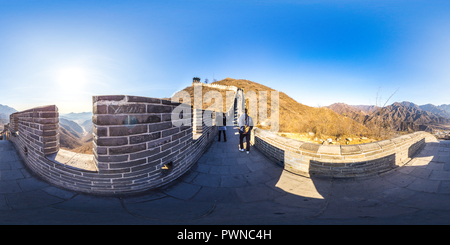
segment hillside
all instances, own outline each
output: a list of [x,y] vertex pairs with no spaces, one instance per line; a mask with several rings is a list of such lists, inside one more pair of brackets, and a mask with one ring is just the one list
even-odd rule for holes
[[6,105],[4,105],[0,104],[0,114],[3,114],[8,116],[9,119],[9,115],[13,113],[17,112],[17,110],[13,108]]
[[81,139],[82,138],[76,137],[79,135],[75,135],[64,127],[59,127],[58,132],[60,136],[60,147],[64,149],[71,150],[79,147],[82,146]]
[[13,108],[6,105],[4,105],[0,104],[0,132],[3,131],[4,127],[4,123],[5,124],[9,123],[9,118],[10,114],[17,112],[17,110]]
[[[313,132],[318,139],[323,135],[329,136],[334,138],[338,138],[344,135],[349,135],[353,134],[358,135],[367,133],[367,129],[363,125],[333,111],[325,107],[317,108],[304,105],[296,101],[283,92],[279,91],[279,116],[280,122],[279,133],[304,133]],[[267,117],[270,118],[271,104],[271,98],[270,91],[274,91],[274,89],[255,82],[241,79],[235,79],[227,78],[217,82],[214,84],[231,85],[244,89],[244,93],[248,91],[255,91],[259,100],[259,91],[267,91]],[[265,128],[259,124],[258,127]]]
[[60,114],[60,118],[64,118],[69,120],[74,121],[80,124],[86,121],[87,120],[92,120],[93,113],[91,112],[86,112],[76,113],[70,112],[72,113],[64,114]]
[[[225,103],[227,96],[226,97],[227,90],[212,88],[204,86],[202,88],[202,99],[203,97],[202,104],[202,109],[206,109],[212,106],[215,102],[210,96],[205,96],[208,92],[213,91],[217,91],[221,94],[223,101],[222,106],[222,110],[226,110],[224,109],[227,108],[227,104],[230,104],[234,102],[234,91],[229,90],[229,93],[232,92],[230,97],[229,95],[228,99],[230,99],[226,102]],[[182,90],[188,92],[191,98],[191,106],[195,105],[194,104],[194,88],[193,86],[189,86]],[[162,98],[164,99],[171,100],[171,98]],[[172,96],[174,97],[177,95],[175,94]],[[209,101],[211,102],[206,102]]]
[[[59,126],[60,126],[58,131],[60,135],[60,147],[67,150],[74,152],[81,153],[92,154],[92,146],[93,148],[92,142],[93,138],[92,131],[92,120],[86,120],[81,126],[74,121],[63,118],[60,118]],[[78,121],[83,120],[75,118]]]
[[438,108],[446,111],[450,112],[450,104],[445,104],[438,106]]
[[363,123],[365,119],[369,114],[375,110],[376,110],[375,107],[370,107],[372,108],[361,106],[354,106],[348,105],[344,103],[335,103],[331,105],[326,107],[328,108],[339,114],[350,118],[360,123]]
[[[447,117],[447,112],[431,104],[419,106],[411,102],[396,102],[391,105],[382,108],[378,108],[373,106],[353,106],[342,103],[336,103],[328,107],[338,113],[342,113],[360,122],[361,122],[373,131],[378,131],[383,130],[387,132],[429,130],[443,125],[450,124],[450,117]],[[433,113],[434,110],[437,113]]]
[[411,103],[404,103],[406,102],[399,103],[397,102],[383,108],[372,116],[366,119],[366,121],[378,120],[400,122],[413,122],[417,124],[421,124],[425,125],[430,124],[450,124],[450,118],[441,117],[431,112],[420,109],[420,107]]
[[[339,138],[343,138],[348,135],[363,135],[367,134],[367,129],[362,124],[350,119],[327,108],[315,108],[304,105],[296,101],[283,92],[279,91],[279,133],[296,138],[290,134],[299,134],[312,132],[315,135],[308,138],[316,143],[320,142],[320,138],[326,138],[330,137],[334,139]],[[228,78],[212,83],[215,84],[234,86],[243,89],[244,93],[248,91],[255,91],[259,102],[259,91],[267,91],[267,117],[270,118],[271,114],[271,95],[270,91],[274,91],[274,89],[252,81],[241,79]],[[225,90],[203,87],[203,94],[211,90],[215,90],[220,92],[225,99]],[[191,105],[193,105],[193,85],[183,89],[191,95]],[[258,123],[258,127],[266,129],[270,129],[270,127],[265,127]],[[208,105],[203,104],[205,110]],[[259,110],[259,104],[257,111],[257,115]],[[246,103],[248,108],[248,99]]]
[[63,118],[59,118],[59,122],[60,126],[64,127],[65,129],[69,131],[73,134],[77,134],[81,135],[78,137],[81,137],[84,133],[84,129],[77,123],[73,121]]
[[450,118],[450,105],[447,111],[446,108],[448,108],[444,105],[440,106],[436,106],[432,104],[428,104],[420,106],[419,106],[422,110],[430,112],[436,115],[441,117]]

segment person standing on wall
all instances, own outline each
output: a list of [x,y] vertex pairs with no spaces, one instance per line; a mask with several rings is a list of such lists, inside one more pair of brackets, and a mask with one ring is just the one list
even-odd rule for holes
[[243,146],[243,142],[244,136],[246,139],[246,151],[248,155],[250,152],[250,137],[251,131],[253,128],[253,122],[252,118],[248,115],[248,111],[249,110],[245,109],[245,113],[241,115],[238,121],[240,139],[239,144],[240,142],[240,147],[239,151],[243,152],[244,150]]
[[224,112],[223,114],[223,122],[222,126],[219,126],[218,129],[219,131],[218,138],[219,143],[221,138],[221,133],[223,133],[224,137],[224,142],[227,142],[226,137],[226,116]]

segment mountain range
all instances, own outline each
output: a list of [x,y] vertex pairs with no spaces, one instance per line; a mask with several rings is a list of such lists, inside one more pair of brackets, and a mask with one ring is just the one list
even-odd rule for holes
[[327,107],[338,113],[351,118],[359,122],[367,124],[367,123],[377,121],[390,121],[395,123],[398,130],[408,130],[403,126],[419,128],[421,124],[423,129],[426,126],[432,128],[439,128],[440,125],[446,125],[450,124],[450,105],[443,105],[437,106],[430,104],[422,105],[420,106],[411,102],[404,101],[400,103],[396,102],[383,108],[374,106],[367,106],[357,105],[355,106],[342,103],[335,103]]
[[68,149],[74,152],[83,153],[92,153],[93,127],[92,118],[93,112],[72,113],[67,114],[60,114],[59,120],[59,124],[60,142],[61,148]]
[[[361,135],[370,134],[370,130],[374,130],[373,125],[386,125],[387,121],[392,131],[400,130],[405,131],[430,130],[445,125],[450,128],[450,104],[436,105],[431,104],[419,105],[407,101],[399,102],[383,107],[379,107],[371,105],[348,105],[344,103],[337,103],[321,108],[310,107],[296,101],[280,90],[279,97],[279,113],[280,119],[279,124],[280,132],[314,132],[319,138],[321,134],[339,137],[350,134]],[[83,153],[92,153],[93,127],[92,119],[93,113],[89,112],[75,113],[60,114],[59,126],[60,140],[61,147],[73,151]],[[227,78],[213,84],[237,86],[245,91],[255,91],[258,96],[260,91],[273,91],[268,87],[248,80]],[[4,125],[9,122],[9,115],[17,110],[5,105],[0,105],[0,131]],[[270,118],[271,110],[271,96],[268,92],[267,103],[267,117]],[[183,89],[193,96],[193,86]],[[203,87],[203,94],[211,89]],[[267,125],[256,125],[261,128],[268,127]],[[220,90],[224,97],[226,96],[224,91]]]

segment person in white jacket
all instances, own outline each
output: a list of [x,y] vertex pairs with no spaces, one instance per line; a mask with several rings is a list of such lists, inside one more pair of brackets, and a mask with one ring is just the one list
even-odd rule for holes
[[[248,111],[249,110],[245,109],[245,113],[241,115],[238,121],[239,131],[240,136],[239,141],[240,147],[239,151],[244,151],[243,142],[244,136],[246,139],[246,153],[249,154],[250,152],[250,141],[251,129],[252,131],[254,125],[253,122],[252,118],[248,115]],[[246,125],[247,126],[247,130],[249,131],[246,131]]]

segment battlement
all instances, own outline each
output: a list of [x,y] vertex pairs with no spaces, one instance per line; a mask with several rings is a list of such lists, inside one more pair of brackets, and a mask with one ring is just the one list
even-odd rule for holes
[[54,105],[35,108],[12,114],[9,128],[10,138],[27,165],[34,172],[47,181],[60,187],[81,192],[102,195],[120,195],[137,193],[164,185],[179,177],[192,167],[207,149],[218,132],[213,119],[204,117],[206,110],[198,110],[203,119],[201,123],[202,132],[193,137],[193,109],[189,104],[188,113],[175,114],[178,118],[172,118],[173,111],[181,104],[162,99],[125,95],[111,95],[109,96],[93,96],[93,161],[96,167],[96,171],[76,168],[57,161],[58,157],[54,157],[59,151],[59,136],[58,132],[59,122],[58,108]]
[[[57,186],[71,190],[98,195],[121,195],[138,193],[167,184],[184,174],[191,168],[209,147],[218,132],[212,111],[194,108],[190,105],[177,103],[163,99],[126,95],[93,96],[93,153],[92,157],[96,170],[80,169],[58,161],[56,155],[59,151],[59,117],[58,108],[54,105],[39,107],[11,114],[7,134],[30,169],[44,179]],[[313,144],[285,138],[274,133],[254,127],[251,137],[251,143],[270,159],[287,170],[307,176],[318,176],[340,178],[363,177],[383,173],[406,163],[430,140],[434,138],[430,133],[418,132],[387,140],[367,144],[342,146]],[[234,103],[225,110],[227,116],[238,116],[244,107],[245,98],[242,89],[232,86],[201,84],[205,86],[235,91]],[[183,106],[183,114],[174,110]]]
[[307,177],[314,176],[341,178],[348,178],[365,177],[380,174],[396,168],[405,164],[418,152],[422,149],[427,141],[435,140],[434,136],[425,132],[417,132],[382,141],[355,145],[323,145],[286,138],[265,130],[255,128],[252,137],[252,143],[265,155],[274,162],[283,167],[287,170]]

